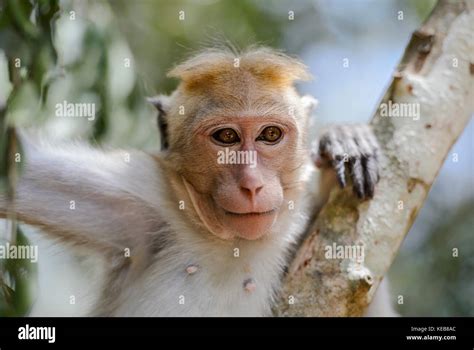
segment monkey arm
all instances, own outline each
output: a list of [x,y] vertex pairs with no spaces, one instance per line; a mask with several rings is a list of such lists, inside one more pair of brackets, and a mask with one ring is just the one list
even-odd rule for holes
[[[140,165],[133,167],[133,163],[143,163],[144,154],[131,155],[130,162],[126,163],[121,153],[109,154],[83,146],[68,146],[56,149],[51,147],[41,148],[25,144],[25,162],[16,188],[14,201],[8,208],[5,196],[0,195],[0,217],[6,217],[7,209],[12,211],[20,221],[39,227],[48,234],[70,243],[89,246],[101,250],[122,252],[126,249],[145,248],[157,216],[148,204],[140,197],[140,183],[144,183],[140,176],[152,176],[150,172],[140,173]],[[153,177],[146,179],[153,184]]]

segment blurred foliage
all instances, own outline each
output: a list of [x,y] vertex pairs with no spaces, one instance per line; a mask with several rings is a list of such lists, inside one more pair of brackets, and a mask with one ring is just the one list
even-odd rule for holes
[[[59,8],[57,1],[39,1],[34,4],[29,2],[9,0],[1,3],[0,11],[0,48],[4,62],[2,75],[9,77],[10,83],[9,89],[0,96],[0,191],[4,192],[8,201],[14,201],[15,187],[23,163],[21,146],[17,137],[15,127],[15,120],[8,120],[9,108],[14,102],[24,82],[40,92],[44,87],[44,77],[50,68],[50,62],[56,61],[56,55],[52,43],[51,28],[50,24]],[[36,267],[29,259],[6,259],[0,261],[0,316],[21,316],[27,314],[33,302],[33,283],[36,277]],[[14,216],[8,215],[8,230],[9,237],[3,237],[2,246],[7,238],[10,246],[30,246],[29,242],[18,225]],[[18,154],[20,158],[16,161]]]
[[[11,59],[16,68],[20,70],[28,82],[33,84],[38,91],[40,91],[46,74],[50,68],[51,62],[55,62],[56,58],[56,54],[52,42],[52,29],[51,22],[59,9],[58,0],[41,0],[33,2],[26,1],[4,0],[1,5],[0,20],[0,49]],[[13,62],[14,59],[20,60]]]
[[433,223],[433,232],[422,242],[416,248],[400,252],[395,261],[390,272],[391,279],[395,296],[402,295],[404,299],[402,304],[398,306],[399,312],[406,316],[474,316],[474,283],[474,244],[472,244],[472,231],[474,227],[474,199],[451,209]]
[[[33,299],[33,284],[36,278],[36,267],[29,259],[2,259],[0,262],[0,316],[21,316],[26,314],[32,305]],[[0,131],[1,135],[0,144],[0,192],[6,193],[6,198],[11,201],[14,197],[15,186],[18,176],[21,171],[21,166],[22,162],[15,162],[16,155],[21,154],[21,148],[18,142],[15,129],[12,127],[6,127],[4,115],[5,108],[1,108],[0,115]],[[9,232],[9,237],[3,237],[0,233],[0,244],[5,247],[7,240],[11,247],[15,245],[22,246],[30,246],[29,241],[23,233],[18,225],[14,216],[9,215],[7,229],[5,233]]]
[[[146,104],[140,82],[136,78],[132,55],[127,45],[120,35],[114,22],[108,3],[104,1],[89,2],[36,0],[7,0],[2,5],[0,24],[0,49],[9,61],[15,62],[24,81],[10,100],[6,118],[16,126],[42,128],[43,134],[49,139],[87,138],[94,143],[105,143],[116,146],[124,144],[152,148],[158,144],[158,137],[153,125],[154,109]],[[57,105],[64,103],[94,103],[96,113],[93,120],[78,118],[51,118],[55,113]]]
[[419,0],[415,1],[409,0],[404,0],[407,5],[411,6],[415,10],[419,17],[423,19],[427,17],[436,4],[438,0]]
[[[244,48],[250,45],[259,44],[288,49],[292,52],[299,52],[319,40],[335,40],[328,30],[328,22],[322,7],[344,8],[344,1],[310,0],[195,0],[142,0],[138,1],[116,0],[110,2],[121,30],[127,39],[137,59],[138,72],[144,82],[147,93],[168,93],[176,87],[176,82],[166,78],[166,71],[197,50],[206,47],[227,44],[237,48]],[[421,18],[426,18],[435,4],[436,0],[396,0],[391,2],[397,4],[398,8],[414,12]],[[367,7],[376,6],[378,1],[370,0],[363,0]],[[340,25],[346,28],[350,25],[345,17],[341,19]],[[363,28],[364,18],[356,19],[358,26]],[[291,11],[295,20],[289,20]],[[180,20],[181,15],[185,15],[185,20]]]
[[[7,259],[2,267],[2,273],[0,277],[0,316],[22,316],[27,315],[32,305],[34,298],[34,289],[37,273],[37,265],[28,259]],[[16,243],[13,245],[22,246],[29,246],[30,242],[22,232],[19,226],[16,226],[15,231],[16,231],[15,238]]]
[[[283,4],[277,1],[225,0],[217,1],[213,0],[189,1],[177,0],[163,0],[158,2],[148,0],[132,2],[125,0],[111,1],[112,7],[117,16],[120,27],[127,38],[136,55],[142,76],[146,83],[149,91],[168,93],[176,86],[176,82],[166,78],[165,74],[168,69],[200,48],[225,44],[238,48],[246,47],[251,44],[259,43],[275,47],[281,47],[284,31],[288,21],[288,10],[278,13],[271,13],[266,9]],[[291,6],[295,9],[312,7],[311,1],[304,0]],[[160,62],[155,62],[158,57]],[[140,17],[140,21],[135,20]]]

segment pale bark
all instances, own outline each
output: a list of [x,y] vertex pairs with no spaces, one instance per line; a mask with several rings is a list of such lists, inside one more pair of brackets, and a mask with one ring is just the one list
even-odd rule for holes
[[[371,300],[376,289],[392,263],[404,238],[414,221],[451,147],[463,130],[474,111],[474,0],[461,1],[440,1],[425,24],[414,33],[403,58],[385,95],[382,102],[405,103],[417,103],[420,107],[420,118],[382,117],[378,108],[371,122],[382,149],[382,159],[381,178],[372,201],[359,202],[348,190],[334,190],[329,200],[314,223],[310,227],[308,235],[299,248],[287,274],[284,278],[281,296],[274,309],[276,314],[282,316],[361,316]],[[365,259],[360,265],[350,259],[325,259],[325,246],[332,246],[334,242],[338,245],[364,245]]]

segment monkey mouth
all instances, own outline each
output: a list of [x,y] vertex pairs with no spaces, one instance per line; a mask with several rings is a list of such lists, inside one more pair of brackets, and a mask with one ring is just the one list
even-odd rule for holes
[[257,212],[239,213],[232,212],[225,210],[225,212],[226,214],[231,216],[242,217],[249,217],[260,216],[264,216],[272,214],[277,210],[274,209],[272,209],[267,211],[261,212]]

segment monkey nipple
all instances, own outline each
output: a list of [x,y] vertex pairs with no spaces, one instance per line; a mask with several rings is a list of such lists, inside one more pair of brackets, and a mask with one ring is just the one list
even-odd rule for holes
[[250,279],[246,279],[243,284],[244,288],[245,291],[249,293],[250,293],[254,292],[256,288],[256,284],[253,279],[249,278]]
[[189,265],[188,267],[187,265],[186,272],[190,275],[191,275],[197,272],[198,270],[198,266],[196,265]]

